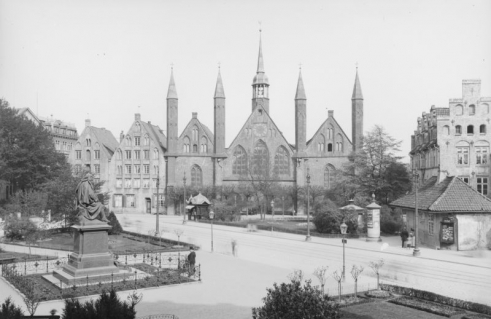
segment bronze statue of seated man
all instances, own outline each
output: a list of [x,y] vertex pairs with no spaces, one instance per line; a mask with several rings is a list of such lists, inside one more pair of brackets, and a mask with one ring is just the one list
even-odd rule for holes
[[92,179],[92,174],[89,173],[81,180],[76,189],[77,201],[77,206],[79,213],[79,218],[81,222],[84,219],[93,220],[99,217],[100,220],[104,222],[109,222],[106,216],[106,207],[99,201],[97,196],[94,191],[94,185]]

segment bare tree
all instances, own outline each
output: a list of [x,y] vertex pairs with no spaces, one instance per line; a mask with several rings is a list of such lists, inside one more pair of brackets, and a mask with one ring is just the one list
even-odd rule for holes
[[324,293],[324,289],[327,278],[326,271],[327,273],[328,266],[324,266],[316,268],[313,274],[317,277],[321,285],[321,289],[323,295]]
[[369,266],[373,271],[376,274],[377,278],[377,290],[380,289],[379,284],[380,269],[382,268],[384,264],[384,260],[382,259],[379,260],[375,262],[371,262],[370,261]]
[[23,299],[27,309],[31,316],[35,316],[34,315],[41,301],[40,295],[35,290],[33,285],[31,285],[24,294]]
[[365,269],[361,266],[359,266],[353,265],[352,269],[351,270],[351,274],[355,282],[355,290],[354,288],[355,294],[355,298],[357,298],[357,288],[358,278],[363,271]]
[[174,233],[178,238],[178,246],[180,246],[180,237],[183,233],[184,231],[181,229],[174,229]]
[[135,290],[127,296],[128,303],[132,309],[143,299],[143,295],[142,293],[138,294],[136,290]]
[[342,288],[342,284],[341,283],[343,278],[342,273],[340,275],[336,270],[332,275],[335,280],[337,281],[338,285],[338,291],[339,301],[341,301]]

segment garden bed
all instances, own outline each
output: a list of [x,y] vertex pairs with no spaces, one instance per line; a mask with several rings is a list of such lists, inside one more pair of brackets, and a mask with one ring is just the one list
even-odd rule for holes
[[368,298],[386,299],[392,297],[392,295],[390,292],[382,290],[372,290],[365,292],[365,296],[370,297]]
[[387,301],[399,305],[412,308],[431,313],[447,317],[449,317],[460,314],[464,314],[466,311],[450,306],[436,303],[413,298],[409,297],[401,297]]
[[24,295],[32,288],[37,296],[42,301],[54,300],[100,294],[103,290],[110,290],[121,291],[163,286],[198,281],[181,275],[181,271],[174,269],[160,269],[156,267],[145,264],[137,264],[130,267],[144,272],[134,276],[133,274],[122,280],[116,281],[109,280],[102,282],[97,278],[92,282],[89,277],[88,281],[78,285],[69,286],[65,285],[61,288],[48,281],[43,274],[5,276],[4,278]]

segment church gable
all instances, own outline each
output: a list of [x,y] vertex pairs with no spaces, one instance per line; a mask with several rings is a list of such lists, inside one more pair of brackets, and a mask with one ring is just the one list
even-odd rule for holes
[[226,179],[239,179],[240,176],[248,175],[251,168],[251,161],[253,157],[262,156],[267,159],[272,173],[278,174],[279,178],[288,178],[293,176],[293,167],[291,161],[291,157],[294,151],[290,144],[286,140],[267,112],[261,107],[257,107],[251,114],[240,131],[227,150],[228,158],[225,162],[224,173]]
[[197,113],[193,113],[193,117],[188,124],[181,134],[179,138],[178,145],[178,153],[203,154],[209,154],[213,153],[213,146],[214,138],[213,134],[209,128],[200,122],[197,118]]
[[328,157],[331,156],[345,156],[349,155],[352,149],[352,143],[334,118],[331,112],[326,120],[319,128],[312,138],[307,143],[307,153],[312,156]]

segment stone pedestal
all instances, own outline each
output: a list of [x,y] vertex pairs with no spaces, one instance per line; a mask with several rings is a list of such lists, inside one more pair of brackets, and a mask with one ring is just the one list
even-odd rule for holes
[[60,270],[55,270],[53,276],[65,284],[72,284],[81,280],[87,277],[116,274],[120,271],[115,265],[111,254],[108,248],[108,232],[111,226],[106,223],[96,220],[84,222],[84,225],[75,225],[71,227],[74,229],[74,251],[70,256],[67,264]]

